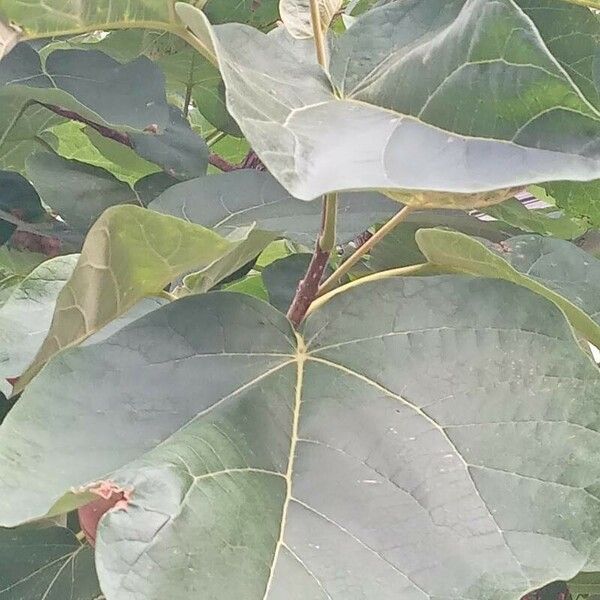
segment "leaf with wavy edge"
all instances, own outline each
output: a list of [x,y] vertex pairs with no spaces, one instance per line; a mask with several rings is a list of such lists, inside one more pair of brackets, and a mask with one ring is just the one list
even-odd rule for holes
[[[517,285],[492,279],[450,276],[422,278],[388,278],[346,286],[313,309],[297,337],[285,317],[263,302],[238,294],[214,293],[179,300],[133,323],[101,345],[72,349],[53,360],[27,390],[0,428],[0,519],[7,525],[48,512],[60,500],[64,510],[81,500],[68,492],[100,477],[131,491],[133,502],[125,509],[105,515],[98,529],[96,559],[102,588],[108,598],[184,599],[201,596],[223,600],[451,598],[511,600],[553,579],[568,579],[585,564],[600,533],[600,511],[596,483],[600,475],[599,407],[600,376],[595,365],[581,352],[561,312],[547,300]],[[79,426],[64,430],[64,418],[72,419]],[[565,452],[570,456],[570,469],[564,470]],[[61,410],[58,414],[52,398],[60,398]]]
[[[278,41],[243,25],[233,24],[212,27],[199,11],[188,5],[176,4],[178,13],[204,43],[211,38],[227,89],[228,108],[267,167],[293,195],[309,200],[329,191],[367,188],[454,193],[453,206],[473,206],[473,199],[455,196],[506,189],[551,179],[590,180],[600,175],[600,155],[595,142],[600,134],[600,113],[572,80],[556,57],[550,53],[532,19],[511,0],[477,1],[452,0],[441,7],[437,0],[415,0],[385,4],[366,13],[340,38],[332,51],[328,76],[318,67],[296,62],[281,51]],[[421,205],[444,204],[444,198],[417,198],[415,202]],[[493,201],[505,200],[502,192],[494,194]],[[485,204],[491,198],[479,197],[476,204]]]
[[[32,363],[19,380],[14,392],[22,390],[50,358],[60,351],[82,341],[129,309],[143,297],[160,293],[166,285],[183,274],[195,269],[217,269],[221,260],[228,260],[253,232],[247,232],[246,238],[230,241],[207,229],[178,219],[133,206],[120,206],[107,209],[89,231],[73,274],[59,295],[48,335]],[[252,259],[273,239],[265,234],[262,248],[254,240]]]
[[566,241],[530,235],[518,236],[500,243],[495,252],[480,242],[464,234],[440,229],[422,229],[417,232],[415,238],[421,251],[429,261],[435,265],[471,275],[500,278],[523,286],[545,297],[562,309],[574,328],[593,344],[600,348],[600,311],[598,282],[600,278],[600,262],[584,251]]

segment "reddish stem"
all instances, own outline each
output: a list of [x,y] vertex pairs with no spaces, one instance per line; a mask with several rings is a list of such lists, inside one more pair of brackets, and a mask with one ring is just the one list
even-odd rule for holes
[[318,242],[307,271],[303,279],[299,282],[296,293],[287,313],[288,319],[297,327],[304,318],[308,309],[315,298],[326,267],[328,263],[330,253],[321,249]]

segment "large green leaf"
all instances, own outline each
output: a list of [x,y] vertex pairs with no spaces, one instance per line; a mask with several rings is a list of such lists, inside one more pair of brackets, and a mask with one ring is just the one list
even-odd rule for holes
[[96,123],[133,131],[141,131],[153,124],[159,131],[165,129],[169,121],[169,111],[164,92],[164,75],[149,59],[141,58],[123,65],[102,52],[73,49],[52,51],[44,60],[29,44],[21,43],[0,63],[0,100],[16,98],[56,105],[76,113]]
[[[250,170],[240,170],[220,175],[213,175],[192,180],[171,187],[149,205],[151,209],[198,223],[224,233],[256,223],[261,229],[278,232],[292,240],[312,246],[320,229],[321,219],[321,208],[318,203],[309,203],[293,198],[269,173]],[[338,235],[344,242],[362,232],[376,221],[386,219],[398,210],[397,205],[381,195],[356,193],[342,195],[339,204]]]
[[[59,295],[48,335],[28,370],[20,378],[17,389],[22,389],[52,356],[61,350],[82,341],[131,308],[142,298],[160,293],[166,285],[188,271],[202,269],[209,273],[219,269],[222,260],[232,267],[238,264],[230,256],[239,257],[239,248],[254,232],[250,229],[245,237],[229,240],[205,228],[134,206],[118,206],[109,209],[96,221],[88,234],[73,274]],[[254,253],[246,258],[246,262],[258,254],[271,241],[272,236],[263,235],[261,248],[254,238],[250,248]]]
[[[352,286],[314,308],[297,337],[281,313],[248,296],[220,292],[182,299],[148,315],[99,345],[64,352],[35,379],[0,427],[0,520],[7,525],[58,510],[86,501],[69,491],[101,478],[130,490],[132,501],[125,509],[105,514],[97,533],[96,562],[103,591],[109,600],[210,598],[219,600],[444,598],[511,600],[553,579],[569,579],[582,568],[600,534],[600,514],[596,483],[600,475],[599,409],[600,376],[595,365],[581,352],[561,312],[544,298],[504,281],[456,276],[417,279],[391,278]],[[65,428],[65,419],[78,425]]]
[[595,345],[600,347],[600,261],[569,242],[536,236],[519,236],[501,243],[496,252],[480,242],[461,233],[435,229],[422,229],[416,233],[416,240],[425,257],[435,265],[474,275],[504,279],[523,286],[547,298],[561,308],[574,327]]
[[50,327],[56,301],[60,292],[72,274],[78,259],[78,255],[67,255],[48,260],[37,267],[14,288],[6,301],[0,308],[0,379],[17,377],[26,369],[40,348]]
[[72,531],[63,527],[22,527],[15,529],[0,529],[0,600],[98,600],[101,594],[95,570],[93,548],[80,542]]
[[[600,133],[600,112],[561,64],[549,49],[532,19],[513,0],[451,0],[440,5],[439,0],[414,0],[380,5],[359,18],[338,40],[331,54],[329,76],[317,66],[299,62],[283,50],[276,39],[240,24],[211,27],[195,7],[177,4],[178,13],[202,42],[214,44],[227,90],[228,107],[256,152],[276,178],[296,197],[309,200],[331,190],[385,188],[405,202],[428,206],[473,206],[505,200],[509,192],[489,192],[552,179],[591,180],[600,176],[600,158],[596,141]],[[574,46],[581,59],[588,54],[586,44]]]

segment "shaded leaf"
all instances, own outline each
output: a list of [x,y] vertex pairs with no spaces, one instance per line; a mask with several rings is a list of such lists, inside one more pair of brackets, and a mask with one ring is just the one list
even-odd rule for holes
[[[36,221],[41,219],[46,216],[46,212],[41,204],[39,195],[35,189],[27,179],[18,173],[10,171],[4,171],[0,170],[0,209],[23,221]],[[16,229],[15,225],[4,221],[0,216],[0,245],[5,243],[11,236]]]
[[162,194],[165,190],[180,182],[165,173],[153,173],[142,178],[136,181],[134,185],[134,190],[140,202],[144,206],[148,206],[151,202]]
[[[319,203],[309,203],[293,198],[269,173],[250,170],[240,170],[220,175],[212,175],[188,181],[169,188],[150,205],[151,209],[204,225],[224,234],[241,227],[246,227],[255,222],[259,229],[278,232],[292,240],[312,246],[320,229],[321,219],[321,208]],[[339,201],[338,232],[339,240],[348,240],[360,233],[374,222],[391,216],[397,209],[397,205],[379,194],[343,194]]]
[[[62,509],[82,501],[68,491],[110,473],[113,484],[132,491],[135,501],[125,510],[108,513],[99,525],[96,549],[100,581],[107,597],[181,600],[196,596],[254,599],[309,598],[348,600],[348,589],[365,598],[447,598],[514,599],[554,578],[571,578],[586,561],[600,533],[595,485],[600,475],[597,398],[600,382],[598,370],[580,350],[561,312],[544,298],[505,281],[454,276],[417,279],[388,278],[336,292],[312,311],[297,338],[286,319],[270,306],[242,294],[216,293],[181,299],[137,321],[102,344],[70,350],[51,362],[27,390],[0,428],[0,516],[5,524],[48,512],[58,499]],[[49,398],[60,396],[64,414],[57,415]],[[66,414],[81,425],[64,432]],[[570,469],[565,470],[560,458],[570,456]]]
[[[272,174],[295,196],[309,200],[332,190],[380,188],[408,203],[424,206],[472,207],[500,202],[521,186],[551,179],[590,180],[600,176],[600,158],[596,141],[600,133],[600,113],[545,45],[533,21],[511,0],[494,2],[453,0],[440,5],[437,0],[416,0],[409,3],[393,2],[376,7],[359,18],[338,40],[330,56],[330,78],[319,67],[296,61],[284,53],[276,40],[243,25],[229,24],[212,28],[201,12],[188,5],[176,5],[181,17],[203,43],[210,34],[227,88],[228,107],[252,146]],[[583,58],[587,48],[575,47]],[[519,81],[517,96],[514,81]]]
[[141,131],[153,123],[161,131],[169,123],[169,113],[164,90],[164,77],[158,68],[149,60],[143,57],[125,65],[100,52],[74,49],[52,51],[46,58],[43,65],[39,54],[29,45],[21,42],[0,64],[0,98],[17,98],[36,101],[59,106],[64,109],[72,111],[96,123],[126,130]]
[[142,157],[162,167],[167,174],[178,179],[191,179],[205,174],[208,164],[208,148],[203,138],[195,134],[179,109],[169,106],[169,122],[164,131],[157,135],[150,133],[134,133],[130,137],[134,149]]
[[59,295],[48,335],[31,365],[19,380],[17,390],[23,389],[49,359],[61,350],[82,341],[131,308],[142,298],[160,293],[166,285],[185,273],[201,267],[216,269],[221,259],[227,260],[229,253],[237,251],[238,245],[205,228],[134,206],[121,206],[107,209],[91,228],[72,276]]
[[482,243],[463,234],[439,229],[422,229],[416,233],[416,240],[425,257],[433,264],[473,275],[504,279],[525,287],[545,297],[562,309],[573,326],[588,340],[596,346],[600,347],[600,296],[596,287],[600,281],[600,262],[574,245],[560,240],[535,236],[520,236],[501,243],[496,252]]
[[30,527],[11,529],[0,529],[0,599],[6,600],[97,600],[101,594],[94,564],[94,554],[92,548],[78,541],[74,533],[65,527]]
[[85,233],[108,207],[124,204],[138,204],[138,196],[128,184],[118,180],[109,172],[101,168],[73,160],[69,160],[46,152],[33,154],[26,162],[27,175],[43,199],[53,210],[57,212],[68,225],[79,232]]
[[[263,269],[262,274],[264,284],[268,294],[268,300],[270,304],[285,314],[290,306],[297,289],[299,283],[306,273],[311,259],[312,254],[302,253],[298,253],[273,261]],[[331,269],[326,269],[326,275],[331,274]]]

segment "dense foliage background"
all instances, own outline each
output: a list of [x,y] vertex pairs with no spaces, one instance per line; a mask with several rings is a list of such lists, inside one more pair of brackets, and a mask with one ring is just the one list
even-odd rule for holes
[[327,600],[564,598],[600,594],[600,377],[597,364],[600,331],[600,24],[595,0],[350,0],[212,0],[188,5],[167,0],[0,2],[0,583],[0,600],[188,600]]

